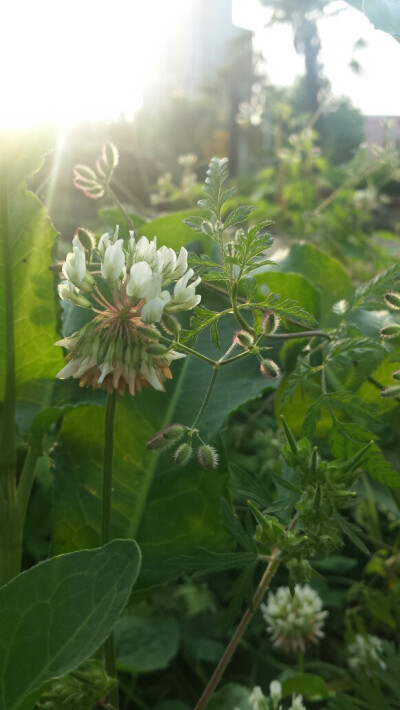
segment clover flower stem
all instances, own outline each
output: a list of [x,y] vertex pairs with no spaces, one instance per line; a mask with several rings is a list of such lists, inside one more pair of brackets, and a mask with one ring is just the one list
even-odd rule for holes
[[304,654],[303,652],[299,652],[297,655],[297,665],[298,673],[302,674],[303,672],[304,674]]
[[16,394],[15,375],[14,305],[12,273],[11,240],[9,223],[8,187],[7,168],[4,164],[0,177],[0,223],[2,250],[1,256],[4,266],[4,297],[5,339],[5,382],[2,418],[3,423],[0,444],[0,586],[15,576],[20,570],[22,551],[22,543],[23,521],[19,512],[17,493],[16,467],[15,424]]
[[[114,428],[114,420],[116,400],[116,391],[107,394],[105,417],[104,442],[103,477],[102,512],[101,543],[103,545],[110,541],[111,535],[112,486],[112,472],[113,450]],[[104,646],[105,662],[105,666],[107,674],[116,679],[117,675],[115,652],[112,634],[105,642]],[[119,709],[118,693],[118,689],[116,685],[110,692],[110,700],[117,710]]]
[[116,195],[112,188],[107,184],[106,189],[106,191],[108,195],[112,200],[123,215],[127,222],[130,228],[130,229],[134,230],[135,228],[133,223],[131,219],[123,206]]
[[223,675],[242,638],[244,633],[258,608],[280,564],[279,555],[279,550],[275,547],[272,551],[270,560],[267,567],[264,572],[257,589],[253,597],[252,607],[247,609],[239,623],[220,660],[216,669],[195,708],[195,710],[203,710],[206,706]]

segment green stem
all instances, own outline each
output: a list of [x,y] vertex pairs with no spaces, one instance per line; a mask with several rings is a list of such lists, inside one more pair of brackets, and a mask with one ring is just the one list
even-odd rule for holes
[[[194,356],[210,364],[214,367],[217,364],[216,361],[194,350],[187,346],[182,344],[180,342],[176,344],[176,347],[186,353]],[[161,337],[160,342],[164,341]]]
[[219,369],[219,365],[214,365],[213,370],[212,376],[207,390],[203,400],[196,417],[192,425],[191,429],[195,429],[200,420],[208,403],[210,397],[212,392]]
[[241,352],[241,353],[237,355],[227,359],[220,362],[220,366],[221,366],[232,363],[236,361],[244,358],[247,357],[252,354],[251,349],[247,351]]
[[23,520],[25,519],[27,508],[33,485],[35,476],[35,472],[38,459],[38,453],[30,446],[26,455],[18,486],[18,501],[20,513]]
[[237,627],[223,655],[220,660],[216,669],[196,706],[195,710],[201,710],[206,706],[223,675],[242,638],[244,633],[260,604],[280,564],[279,556],[279,552],[276,548],[272,551],[271,558],[254,595],[252,602],[252,607],[247,609]]
[[9,215],[7,169],[4,164],[0,177],[0,224],[2,240],[4,273],[4,307],[5,329],[5,378],[4,399],[2,415],[0,445],[0,585],[4,584],[18,574],[21,566],[23,521],[20,517],[17,498],[15,430],[16,390],[15,365],[14,312],[11,247],[11,242],[9,224]]
[[254,334],[254,330],[247,322],[240,312],[237,304],[237,300],[238,282],[234,281],[232,284],[232,295],[231,293],[232,301],[232,306],[233,312],[237,320],[242,327],[248,332]]
[[315,330],[311,330],[309,331],[305,331],[293,333],[281,333],[273,334],[266,336],[268,339],[287,340],[302,338],[311,337],[322,337],[328,339],[326,340],[331,340],[331,336],[323,331]]
[[126,220],[131,229],[134,230],[135,228],[133,223],[131,219],[120,201],[111,187],[107,184],[106,189],[107,192],[109,196],[114,202],[117,207],[121,212]]
[[[105,417],[104,443],[103,481],[102,512],[101,545],[105,545],[111,538],[112,485],[113,440],[114,438],[114,420],[116,400],[116,391],[107,394]],[[113,678],[117,678],[116,660],[112,634],[105,642],[104,646],[105,660],[105,667],[108,674]],[[119,709],[118,690],[117,685],[110,690],[110,700],[117,710]]]
[[1,475],[15,477],[16,473],[15,426],[16,393],[15,368],[14,307],[11,248],[10,238],[8,208],[8,191],[6,167],[4,165],[1,177],[0,192],[0,213],[3,248],[4,278],[5,339],[6,348],[5,359],[5,381],[1,444],[0,449],[0,459]]

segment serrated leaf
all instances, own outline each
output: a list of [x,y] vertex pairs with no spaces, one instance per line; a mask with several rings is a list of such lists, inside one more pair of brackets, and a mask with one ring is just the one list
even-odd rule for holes
[[393,265],[367,282],[358,287],[355,292],[353,310],[358,307],[364,307],[368,304],[378,310],[384,308],[383,297],[387,291],[396,290],[400,287],[400,265],[394,263]]
[[64,675],[75,669],[95,652],[109,634],[126,603],[140,567],[140,552],[135,542],[128,540],[115,540],[102,548],[81,551],[52,558],[19,575],[8,584],[0,589],[0,701],[3,710],[30,710],[41,693],[44,684],[52,678]]
[[248,217],[256,208],[253,206],[240,206],[229,213],[229,214],[224,221],[224,230],[235,225],[240,224],[246,221]]
[[358,549],[369,557],[370,556],[370,552],[360,538],[358,534],[361,530],[356,526],[349,522],[337,511],[335,511],[334,516],[340,530]]

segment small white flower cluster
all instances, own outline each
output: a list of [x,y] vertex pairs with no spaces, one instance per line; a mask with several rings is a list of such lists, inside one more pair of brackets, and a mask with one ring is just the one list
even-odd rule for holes
[[[113,290],[123,289],[132,302],[144,301],[141,311],[141,320],[146,323],[160,323],[163,311],[171,313],[192,309],[200,302],[201,298],[195,291],[196,287],[200,282],[200,277],[189,283],[194,274],[193,269],[188,269],[186,248],[181,247],[178,257],[174,250],[165,246],[157,249],[156,236],[151,242],[144,236],[137,240],[131,231],[127,250],[124,249],[124,240],[118,238],[118,227],[111,239],[109,232],[102,235],[97,248],[101,263],[101,275]],[[91,293],[95,286],[95,279],[87,269],[85,250],[77,235],[73,240],[73,251],[67,255],[62,271],[66,280],[59,285],[59,294],[62,299],[71,301],[83,306],[90,307],[91,303],[78,292]],[[164,288],[176,281],[172,295]]]
[[[73,336],[57,342],[71,351],[67,357],[67,365],[57,374],[59,378],[78,377],[82,386],[102,387],[110,392],[116,389],[122,394],[127,387],[132,395],[139,392],[144,385],[163,391],[163,381],[172,376],[168,367],[173,360],[185,356],[158,342],[162,335],[154,325],[160,323],[166,328],[166,319],[175,320],[171,314],[192,309],[200,302],[201,296],[195,293],[201,278],[193,279],[194,271],[188,268],[186,248],[182,247],[178,255],[174,250],[165,246],[157,248],[156,237],[151,241],[144,236],[137,240],[132,231],[126,248],[123,239],[118,239],[118,227],[113,236],[106,232],[100,239],[97,247],[91,251],[98,257],[90,266],[94,268],[90,272],[86,260],[86,251],[78,236],[73,238],[73,250],[67,256],[62,268],[64,279],[59,285],[60,298],[91,309],[97,314],[90,323]],[[166,287],[175,284],[171,293]],[[180,327],[176,322],[174,329]]]
[[347,646],[348,660],[348,665],[352,670],[365,672],[367,675],[371,675],[379,669],[385,670],[387,664],[382,660],[383,652],[383,640],[376,636],[368,634],[364,636],[360,634],[356,634],[355,639]]
[[[249,701],[252,706],[252,710],[282,710],[282,706],[280,705],[280,701],[282,698],[282,686],[280,682],[275,680],[270,683],[269,690],[269,697],[270,703],[264,695],[260,687],[256,686],[249,698]],[[293,695],[290,708],[287,710],[307,710],[304,704],[302,695]]]
[[322,610],[322,601],[318,594],[307,584],[302,587],[296,586],[294,597],[292,596],[288,587],[281,587],[274,593],[270,592],[268,596],[268,602],[260,607],[268,627],[274,646],[288,652],[304,652],[308,645],[319,643],[320,638],[324,636],[322,629],[327,612]]

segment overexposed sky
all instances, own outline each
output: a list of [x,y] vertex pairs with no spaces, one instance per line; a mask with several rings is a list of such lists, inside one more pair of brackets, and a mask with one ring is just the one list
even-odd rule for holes
[[[400,69],[400,43],[386,33],[375,29],[363,13],[351,7],[345,2],[337,0],[330,6],[328,15],[318,23],[322,46],[321,57],[324,72],[332,84],[333,94],[349,96],[354,105],[367,115],[400,115],[400,93],[397,87],[397,79]],[[267,71],[272,82],[284,86],[292,84],[294,77],[304,73],[304,64],[294,50],[291,30],[289,26],[274,26],[274,28],[262,29],[270,15],[258,0],[233,0],[234,22],[239,25],[255,31],[255,46],[262,50],[267,62]],[[348,66],[353,56],[362,64],[363,76],[356,76]],[[353,54],[352,46],[361,36],[367,42],[368,47]],[[344,10],[335,16],[331,13],[342,8]]]
[[[53,122],[65,127],[80,121],[114,120],[122,114],[130,120],[141,104],[143,92],[151,77],[162,72],[165,62],[162,55],[163,40],[171,27],[179,28],[182,13],[187,12],[189,0],[57,0],[0,0],[0,25],[2,29],[0,48],[0,128],[21,127]],[[388,35],[374,29],[364,15],[340,0],[335,0],[334,7],[344,6],[348,9],[337,17],[330,17],[319,22],[323,48],[321,56],[326,74],[330,80],[335,94],[350,96],[355,105],[367,114],[400,115],[400,93],[397,87],[397,78],[400,65],[400,45]],[[290,85],[296,75],[303,72],[303,62],[294,51],[290,26],[276,26],[272,29],[265,30],[266,11],[257,0],[233,0],[235,23],[255,30],[255,45],[263,48],[270,78],[275,84]],[[362,36],[368,43],[368,49],[360,51],[357,56],[364,68],[365,76],[361,78],[355,76],[348,67],[354,42]],[[218,26],[209,26],[212,37],[218,35]]]

